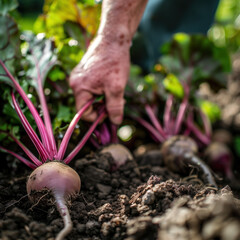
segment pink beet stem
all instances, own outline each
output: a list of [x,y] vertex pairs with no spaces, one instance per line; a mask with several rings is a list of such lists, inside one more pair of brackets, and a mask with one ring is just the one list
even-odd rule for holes
[[180,130],[184,117],[185,111],[186,113],[186,109],[188,105],[188,103],[189,89],[187,85],[185,85],[185,93],[184,98],[181,104],[180,105],[176,120],[174,131],[174,135],[178,134]]
[[38,63],[34,55],[33,56],[37,71],[37,79],[38,91],[41,108],[42,108],[44,121],[48,136],[50,144],[50,145],[49,153],[52,160],[55,156],[56,158],[57,150],[56,144],[53,132],[52,127],[51,121],[48,109],[44,92],[43,87],[41,74],[40,72]]
[[94,134],[95,134],[97,139],[99,140],[100,138],[100,131],[96,129],[94,130]]
[[12,98],[13,104],[18,115],[25,129],[25,130],[29,136],[39,153],[44,163],[49,157],[48,153],[46,150],[39,139],[37,135],[34,131],[30,124],[29,123],[27,119],[23,113],[18,103],[17,102],[15,97],[13,93],[11,94]]
[[43,144],[44,145],[46,149],[50,149],[49,141],[47,132],[45,128],[44,124],[39,114],[36,109],[23,90],[19,84],[8,70],[2,60],[0,60],[0,63],[7,75],[12,82],[15,88],[23,99],[28,107],[34,118],[39,130]]
[[5,131],[0,130],[0,132],[7,134],[10,138],[18,144],[18,145],[34,163],[37,167],[38,166],[42,165],[42,162],[38,160],[28,148],[19,140],[13,135]]
[[164,113],[164,129],[166,132],[170,132],[169,125],[171,117],[171,110],[173,103],[173,95],[169,95],[167,100],[166,103]]
[[163,136],[161,136],[157,130],[149,123],[143,119],[138,117],[132,117],[137,121],[143,126],[153,135],[155,140],[157,140],[157,142],[161,143],[165,141],[165,137],[164,139]]
[[104,110],[98,117],[93,124],[92,124],[87,132],[80,142],[75,148],[68,156],[68,157],[65,158],[64,162],[67,164],[71,161],[82,148],[91,135],[94,130],[100,121],[105,118],[106,114],[106,113]]
[[77,113],[72,120],[68,128],[60,145],[58,153],[56,159],[58,160],[62,160],[66,151],[68,144],[68,143],[76,125],[88,107],[93,103],[95,99],[92,99],[86,103]]
[[205,114],[205,113],[202,112],[200,108],[200,115],[203,123],[204,129],[206,135],[210,140],[212,133],[211,124],[208,118]]
[[209,138],[200,131],[190,118],[188,118],[187,121],[187,125],[190,130],[196,135],[196,137],[206,145],[208,145],[210,142],[211,141],[210,138]]
[[100,145],[92,135],[89,139],[91,143],[92,143],[95,148],[99,149],[100,147]]
[[165,134],[164,130],[163,130],[161,125],[154,113],[150,105],[146,104],[148,105],[145,105],[145,109],[150,119],[154,126],[162,137],[165,138],[166,138],[166,134]]
[[16,154],[16,153],[5,148],[1,146],[0,145],[0,149],[12,155],[18,159],[22,162],[29,167],[33,169],[37,168],[37,166],[26,159],[18,154]]
[[106,123],[102,123],[100,127],[100,134],[101,144],[104,145],[109,144],[111,141],[111,135],[107,126]]

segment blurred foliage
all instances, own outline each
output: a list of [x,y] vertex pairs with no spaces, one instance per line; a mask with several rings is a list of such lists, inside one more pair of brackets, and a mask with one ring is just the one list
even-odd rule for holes
[[[136,71],[136,67],[132,69],[129,83],[126,92],[126,98],[128,103],[125,108],[128,108],[128,104],[133,105],[136,112],[143,112],[145,103],[158,108],[158,112],[162,114],[164,106],[169,94],[173,95],[175,100],[176,105],[180,105],[187,89],[190,89],[189,103],[197,112],[201,111],[204,112],[212,123],[216,122],[221,116],[219,107],[215,104],[205,101],[199,96],[198,91],[200,84],[207,82],[213,90],[218,90],[226,86],[227,78],[227,74],[231,69],[230,57],[227,48],[223,47],[218,47],[204,35],[198,34],[190,35],[182,33],[178,33],[173,36],[172,40],[165,44],[162,48],[163,53],[158,62],[154,67],[153,71],[149,74],[142,76],[140,71]],[[175,113],[179,107],[175,106]],[[131,114],[132,110],[130,108],[129,113]],[[159,116],[160,120],[164,116]]]
[[[6,65],[11,73],[16,73],[17,71],[16,66],[19,59],[16,58],[21,58],[20,49],[20,35],[19,31],[18,26],[14,19],[10,14],[18,5],[17,1],[14,1],[0,0],[0,41],[1,61],[5,61]],[[7,80],[3,75],[3,70],[1,66],[0,68],[0,80]]]
[[54,43],[49,39],[44,38],[44,35],[35,35],[31,32],[23,32],[21,36],[22,41],[23,41],[21,50],[24,58],[24,65],[26,77],[29,79],[29,83],[34,87],[37,93],[39,87],[38,84],[38,78],[41,78],[42,84],[43,86],[49,73],[55,66],[59,64],[57,57],[57,50],[54,46]]
[[235,52],[239,50],[240,50],[240,1],[238,0],[221,0],[215,16],[215,23],[211,28],[209,31],[208,36],[209,34],[210,39],[212,39],[217,46],[224,46],[228,48],[231,52]]
[[40,12],[41,14],[43,3],[44,5],[44,0],[18,0],[19,4],[18,11],[25,16],[25,14],[27,14],[31,12],[31,13],[35,13],[37,16]]
[[184,91],[183,87],[179,81],[179,80],[174,74],[170,73],[163,79],[163,84],[165,88],[168,92],[170,92],[175,96],[181,99],[182,99],[184,95]]
[[233,142],[234,146],[234,147],[237,157],[240,157],[240,137],[238,134],[234,139],[234,144]]
[[[17,6],[16,2],[12,0],[11,4],[7,1],[0,0],[1,11],[0,12],[0,22],[1,26],[0,31],[0,58],[5,64],[7,68],[26,93],[28,97],[38,109],[41,115],[41,110],[39,107],[39,101],[37,97],[38,89],[37,80],[39,76],[45,86],[45,91],[51,116],[54,123],[53,128],[59,132],[59,126],[68,124],[74,115],[75,113],[75,108],[72,94],[69,95],[67,83],[65,80],[63,86],[57,82],[65,79],[65,73],[58,59],[58,50],[51,39],[47,39],[44,34],[38,34],[36,35],[31,32],[22,32],[18,29],[18,25],[10,14],[14,11]],[[25,136],[24,128],[19,128],[21,123],[12,105],[11,92],[13,91],[12,84],[1,65],[0,68],[0,90],[1,94],[0,111],[1,116],[0,123],[0,131],[2,130],[10,132],[16,136],[16,137]],[[22,110],[32,127],[36,130],[36,124],[29,110],[22,99],[18,97],[18,101]],[[0,133],[1,144],[10,142],[6,134]],[[60,111],[64,114],[59,114]]]
[[201,99],[198,99],[197,103],[200,108],[207,117],[208,115],[208,119],[209,117],[211,123],[213,123],[220,119],[221,115],[221,111],[218,105],[209,101]]
[[54,42],[59,51],[59,57],[66,71],[70,72],[69,71],[80,61],[90,42],[96,33],[100,20],[101,4],[95,4],[95,2],[91,0],[80,1],[74,0],[45,0],[43,8],[43,12],[38,18],[34,25],[34,29],[35,33],[42,33],[46,34],[46,37],[51,38]]
[[230,72],[231,66],[230,56],[227,49],[224,47],[218,47],[211,41],[205,36],[200,34],[190,35],[182,33],[178,33],[173,36],[171,41],[167,43],[162,46],[162,55],[159,61],[168,72],[175,74],[179,78],[181,82],[185,82],[190,81],[192,90],[198,89],[199,85],[204,82],[208,82],[213,89],[218,89],[226,86],[227,77],[226,73]]
[[18,7],[18,1],[16,0],[10,0],[12,1],[6,0],[0,0],[0,13],[1,15],[5,15],[14,10]]

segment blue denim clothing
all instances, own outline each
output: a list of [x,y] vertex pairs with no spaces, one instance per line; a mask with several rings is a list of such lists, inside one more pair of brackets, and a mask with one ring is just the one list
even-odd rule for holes
[[162,44],[171,39],[172,35],[177,32],[194,33],[201,33],[206,34],[211,25],[212,25],[219,0],[149,0],[137,32],[133,40],[133,44],[131,48],[131,58],[132,62],[141,66],[146,71],[150,70],[158,59],[160,55],[160,48]]

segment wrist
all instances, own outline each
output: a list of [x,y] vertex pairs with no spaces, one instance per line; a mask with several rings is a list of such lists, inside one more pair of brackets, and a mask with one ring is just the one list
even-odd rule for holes
[[115,46],[121,49],[124,49],[129,50],[132,42],[132,37],[130,33],[127,29],[122,28],[117,30],[115,28],[113,31],[105,29],[103,31],[99,30],[97,34],[96,38],[99,38],[101,42],[105,43],[107,45],[111,46]]

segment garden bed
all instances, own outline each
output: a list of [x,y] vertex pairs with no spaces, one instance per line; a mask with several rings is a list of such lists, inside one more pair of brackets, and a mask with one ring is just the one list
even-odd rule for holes
[[[112,157],[108,154],[91,154],[74,162],[74,169],[80,174],[82,181],[82,188],[80,194],[70,207],[74,227],[72,233],[65,239],[189,239],[239,239],[240,209],[239,191],[233,191],[222,181],[217,181],[220,187],[218,190],[204,185],[195,174],[185,177],[169,172],[161,163],[161,156],[155,151],[150,151],[121,166],[118,170],[111,172]],[[34,205],[28,200],[25,185],[29,172],[19,163],[15,173],[2,163],[3,171],[0,177],[0,203],[1,218],[0,222],[1,236],[2,240],[19,239],[53,239],[63,226],[62,220],[54,206],[46,205],[47,196],[43,197],[40,202]]]
[[[240,239],[240,192],[238,186],[232,189],[226,179],[222,176],[216,174],[218,189],[204,185],[195,168],[187,177],[170,172],[164,165],[162,157],[158,150],[149,149],[142,153],[142,147],[135,151],[135,158],[116,170],[112,172],[113,159],[109,153],[101,154],[93,152],[80,159],[73,161],[72,166],[80,175],[82,182],[81,192],[70,207],[70,212],[74,225],[73,230],[65,239],[125,239],[129,240],[144,239],[184,239],[204,240],[209,239],[234,240]],[[26,190],[26,181],[30,171],[19,161],[8,155],[1,153],[0,192],[0,226],[1,240],[29,240],[54,239],[63,226],[62,220],[54,205],[49,201],[47,195],[42,197],[38,203],[33,205],[28,198]],[[239,84],[239,72],[236,61],[234,71],[229,81],[228,89],[223,91],[227,99],[233,98],[232,84]],[[223,121],[218,125],[229,130],[234,136],[238,135],[239,126],[236,121],[228,121],[223,115]],[[234,173],[239,179],[239,165],[235,156]],[[213,101],[218,99],[217,95],[205,91],[204,93]]]

